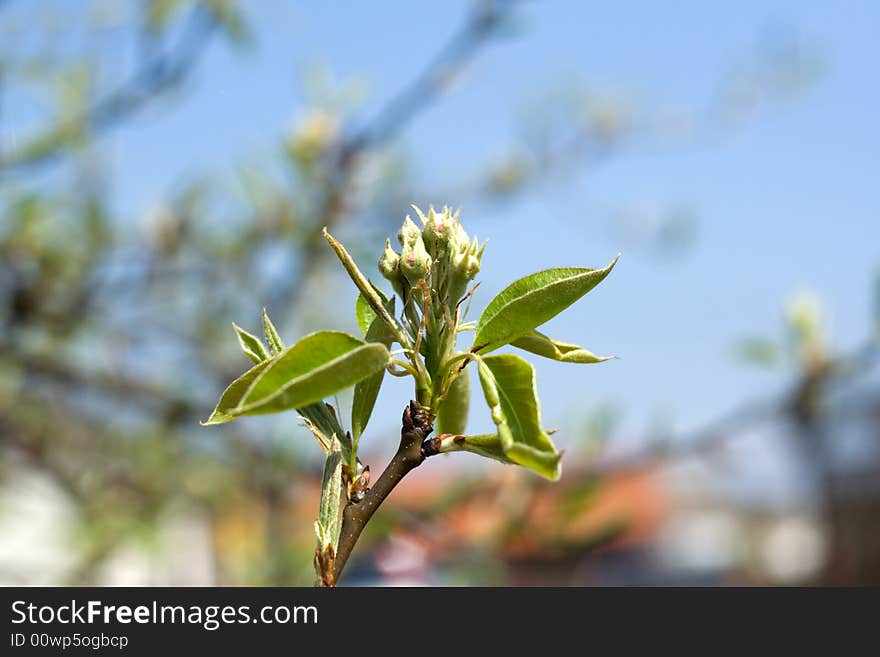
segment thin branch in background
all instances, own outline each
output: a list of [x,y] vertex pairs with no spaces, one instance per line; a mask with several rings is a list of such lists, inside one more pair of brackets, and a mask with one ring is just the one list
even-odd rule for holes
[[[642,447],[627,454],[598,461],[589,470],[589,474],[596,476],[605,476],[623,471],[638,469],[664,462],[705,453],[763,424],[790,416],[797,412],[797,401],[807,381],[802,379],[781,397],[747,401],[695,431],[673,440],[645,440]],[[858,347],[836,358],[824,384],[851,384],[872,371],[880,357],[880,346],[875,340],[869,340]]]
[[60,159],[69,145],[83,129],[99,133],[112,129],[138,112],[163,92],[179,86],[194,70],[218,26],[216,19],[203,5],[197,5],[192,11],[175,46],[164,53],[149,57],[142,62],[127,80],[115,89],[96,101],[84,112],[31,138],[23,145],[8,153],[0,155],[0,176],[22,175]]
[[295,305],[306,287],[304,282],[326,255],[326,250],[317,248],[321,243],[321,227],[332,229],[342,216],[353,212],[348,191],[351,181],[357,170],[357,158],[364,153],[385,145],[442,95],[452,82],[495,34],[515,4],[517,0],[489,0],[476,3],[462,24],[442,47],[421,73],[399,91],[360,129],[343,135],[337,145],[329,150],[336,155],[330,161],[326,175],[328,186],[319,209],[316,213],[297,265],[297,271],[289,278],[291,285],[277,288],[269,301],[270,306],[284,304]]
[[372,121],[344,141],[342,152],[344,160],[368,148],[383,145],[395,136],[421,112],[439,97],[474,57],[487,40],[491,38],[515,4],[515,0],[490,0],[477,3],[462,25],[452,36],[422,72],[408,85],[399,91],[377,114]]
[[774,419],[785,409],[786,404],[777,400],[753,400],[742,404],[718,418],[712,420],[703,427],[676,439],[646,439],[640,447],[628,453],[605,459],[601,459],[587,470],[589,475],[600,477],[622,472],[641,469],[661,463],[707,452],[742,434],[747,431]]

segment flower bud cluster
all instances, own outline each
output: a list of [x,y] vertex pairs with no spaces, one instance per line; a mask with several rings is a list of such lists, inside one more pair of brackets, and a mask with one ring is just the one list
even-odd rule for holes
[[385,249],[378,263],[380,273],[392,283],[398,293],[407,292],[421,280],[425,281],[429,287],[448,308],[454,307],[466,292],[468,283],[474,279],[478,273],[485,244],[481,247],[476,237],[471,240],[458,218],[459,212],[453,214],[447,206],[440,213],[430,206],[427,216],[418,208],[413,206],[422,223],[421,229],[408,215],[397,235],[402,251],[398,254],[392,247],[390,240],[386,241]]

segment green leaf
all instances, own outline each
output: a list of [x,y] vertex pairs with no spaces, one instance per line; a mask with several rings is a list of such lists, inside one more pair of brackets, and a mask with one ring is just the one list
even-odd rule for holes
[[200,423],[205,426],[225,423],[235,419],[236,415],[232,413],[234,409],[258,376],[273,362],[270,358],[257,364],[229,385],[223,393],[214,411],[207,421]]
[[[377,317],[377,315],[362,292],[358,294],[355,308],[358,325],[365,336]],[[369,283],[382,301],[385,307],[388,308],[393,317],[394,311],[393,307],[394,299],[389,300],[387,296],[377,287],[370,280]]]
[[241,347],[245,354],[255,363],[259,363],[269,358],[269,355],[259,338],[241,328],[233,322],[232,325],[236,333]]
[[452,435],[442,438],[438,452],[443,453],[449,453],[459,451],[469,452],[508,464],[517,464],[508,458],[502,446],[500,436],[496,434],[482,434],[480,435]]
[[411,348],[409,338],[386,308],[382,294],[363,274],[340,242],[330,235],[325,226],[322,233],[326,239],[360,292],[364,295],[372,310],[381,317],[402,347]]
[[484,310],[478,322],[472,351],[486,353],[506,344],[538,327],[557,315],[591,290],[607,276],[618,260],[619,255],[604,269],[564,268],[550,269],[535,273],[515,281],[495,297]]
[[338,543],[341,526],[341,510],[340,505],[342,486],[342,469],[343,459],[338,440],[334,440],[328,453],[323,470],[322,485],[319,507],[318,528],[318,538],[321,550],[331,545],[335,554]]
[[311,334],[272,358],[257,365],[231,384],[224,393],[214,412],[205,424],[223,423],[242,415],[266,414],[294,408],[301,408],[320,401],[324,398],[353,385],[370,375],[384,369],[391,359],[388,349],[380,343],[366,343],[346,333],[337,331],[322,331]]
[[[355,442],[359,439],[366,427],[370,418],[385,375],[386,370],[382,369],[364,379],[356,384],[352,401],[351,418],[352,436]],[[371,342],[378,342],[387,348],[391,346],[392,338],[388,328],[382,319],[374,315],[373,320],[366,333],[366,341]]]
[[532,331],[514,340],[511,344],[516,347],[544,357],[563,362],[585,364],[591,364],[603,362],[615,358],[611,356],[598,356],[580,346],[551,339],[547,336],[536,331]]
[[497,427],[501,447],[506,458],[518,464],[528,468],[549,479],[556,480],[560,475],[559,461],[561,456],[544,430],[541,426],[540,405],[537,395],[534,367],[516,354],[501,354],[478,359],[478,370],[485,398],[490,408],[493,421]]
[[329,403],[319,402],[296,409],[315,438],[325,453],[329,452],[334,437],[340,440],[343,452],[343,457],[347,459],[351,446],[344,431],[339,422],[335,410]]
[[270,319],[265,308],[263,308],[262,320],[265,338],[272,356],[279,354],[285,348],[284,344],[277,331]]
[[358,324],[363,334],[366,335],[370,327],[373,323],[377,316],[375,312],[370,306],[364,295],[359,293],[356,302],[356,316]]
[[470,398],[470,385],[468,369],[464,369],[453,381],[446,395],[438,407],[435,429],[437,435],[444,434],[463,434],[467,424]]

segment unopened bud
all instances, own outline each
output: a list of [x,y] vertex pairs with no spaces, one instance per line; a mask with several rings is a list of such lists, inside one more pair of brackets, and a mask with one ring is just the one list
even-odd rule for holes
[[460,221],[457,220],[457,214],[453,219],[451,227],[451,233],[450,241],[451,249],[453,253],[461,254],[466,253],[470,245],[470,240]]
[[454,255],[453,260],[454,271],[457,279],[464,282],[472,280],[480,270],[481,259],[485,244],[481,248],[476,237],[469,245],[465,252]]
[[[411,204],[411,206],[418,216],[422,222],[423,226],[428,223],[428,219],[420,208],[414,204]],[[431,212],[433,212],[433,207],[429,206]]]
[[395,252],[391,246],[390,240],[386,240],[386,244],[383,253],[378,262],[378,268],[383,277],[393,282],[397,281],[399,274],[399,270],[400,256]]
[[485,247],[485,243],[481,248],[476,236],[472,242],[468,242],[464,250],[452,255],[452,267],[450,272],[449,297],[451,303],[457,303],[464,295],[470,282],[477,276],[481,267],[481,258]]
[[426,278],[432,264],[432,260],[426,249],[420,234],[419,233],[413,243],[404,245],[400,261],[400,271],[409,282],[414,285],[419,279]]
[[412,220],[409,215],[407,215],[402,226],[397,235],[401,247],[414,246],[417,240],[421,242],[421,231],[418,227]]
[[444,207],[443,213],[436,213],[433,207],[431,207],[427,218],[422,217],[425,224],[422,233],[423,238],[427,251],[442,258],[448,251],[448,243],[450,235],[451,221],[451,216],[447,207]]
[[475,235],[468,251],[469,255],[476,257],[477,259],[481,259],[485,245],[485,243],[481,249],[478,238]]
[[480,271],[480,260],[474,255],[468,254],[463,264],[461,271],[466,280],[473,280]]

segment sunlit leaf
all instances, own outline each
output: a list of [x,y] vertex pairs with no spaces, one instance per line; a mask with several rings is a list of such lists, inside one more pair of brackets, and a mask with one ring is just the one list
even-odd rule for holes
[[363,334],[366,335],[367,332],[377,316],[375,312],[370,306],[363,294],[358,294],[355,311],[358,324]]
[[404,346],[408,346],[408,339],[386,306],[386,302],[381,293],[363,274],[342,244],[331,235],[325,227],[321,232],[339,259],[349,276],[377,316],[382,317],[388,327],[396,336],[396,340]]
[[235,331],[241,347],[244,353],[255,363],[259,363],[269,358],[269,355],[259,338],[250,333],[233,323],[232,325]]
[[331,405],[324,402],[319,402],[295,409],[304,421],[307,427],[314,436],[324,452],[329,452],[334,436],[341,441],[344,458],[348,459],[348,454],[351,446],[343,429],[340,424],[335,410]]
[[438,435],[446,433],[455,434],[461,434],[465,431],[467,423],[470,399],[470,389],[469,372],[466,368],[456,378],[451,385],[449,390],[437,409],[437,415],[435,423],[435,430]]
[[516,347],[544,357],[563,362],[585,364],[599,363],[615,358],[611,356],[598,356],[580,346],[551,339],[547,336],[536,331],[532,331],[514,340],[511,344]]
[[485,353],[504,345],[540,326],[564,310],[591,290],[607,276],[618,260],[618,255],[609,265],[602,269],[574,268],[560,268],[544,270],[519,279],[507,287],[490,302],[479,319],[472,349],[476,352]]
[[541,427],[540,404],[537,395],[534,367],[516,354],[502,354],[483,358],[478,361],[478,370],[485,398],[489,406],[493,421],[497,427],[501,447],[507,459],[530,469],[551,480],[559,479],[560,474],[559,462],[561,455],[556,449],[545,430]]
[[340,505],[342,486],[342,469],[343,459],[339,442],[334,440],[327,455],[323,471],[318,522],[318,537],[322,549],[328,546],[332,546],[334,553],[337,547],[341,525],[341,510]]
[[266,342],[268,344],[271,355],[275,356],[281,352],[285,347],[283,342],[275,327],[269,317],[265,308],[263,307],[262,320]]
[[[343,454],[343,458],[348,459],[351,451],[351,441],[339,423],[335,410],[330,404],[321,401],[296,409],[324,452],[329,452],[333,440],[338,440]],[[232,323],[243,350],[256,364],[271,358],[260,339]],[[263,321],[267,339],[271,339],[273,344],[283,346],[281,339],[264,309]]]
[[[352,401],[351,420],[352,436],[355,441],[361,436],[369,421],[385,375],[385,370],[383,369],[372,374],[356,384]],[[387,348],[391,346],[392,338],[387,327],[382,319],[374,315],[373,321],[366,333],[366,342],[378,342]],[[391,307],[393,313],[393,301]]]
[[205,424],[225,423],[238,416],[271,413],[312,404],[351,386],[384,368],[391,361],[388,349],[380,343],[366,343],[344,332],[322,331],[311,334],[272,358],[255,366],[230,385],[224,393],[215,411]]
[[[370,327],[372,326],[377,315],[363,294],[359,292],[356,302],[355,310],[358,324],[362,332],[366,335]],[[394,299],[389,300],[387,296],[377,287],[370,282],[370,284],[393,316],[394,312],[393,307]]]
[[272,360],[268,359],[257,364],[229,385],[223,393],[214,411],[207,421],[201,423],[205,425],[221,424],[231,421],[237,416],[233,411],[256,379],[268,367]]
[[459,451],[469,452],[508,464],[517,464],[505,454],[499,434],[481,434],[479,435],[450,435],[441,439],[439,452],[444,453]]

